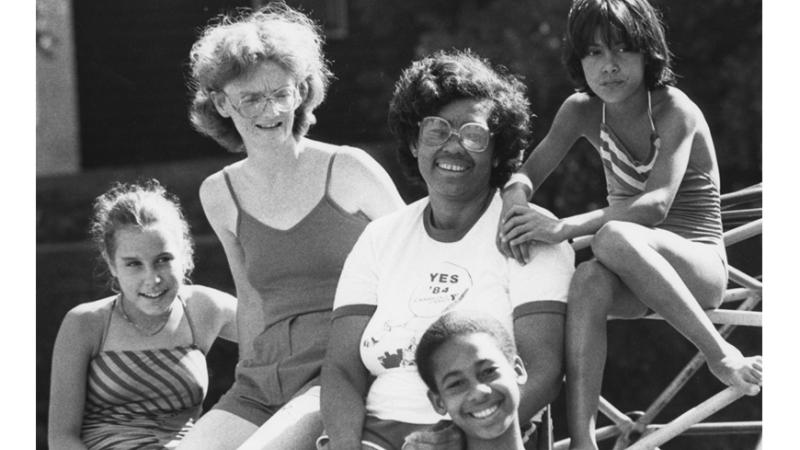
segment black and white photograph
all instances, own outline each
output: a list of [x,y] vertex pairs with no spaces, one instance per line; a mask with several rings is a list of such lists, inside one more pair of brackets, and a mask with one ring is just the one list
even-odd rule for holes
[[[13,416],[13,448],[61,449],[534,450],[756,450],[790,448],[796,377],[794,306],[795,166],[792,69],[770,63],[793,60],[793,10],[776,1],[746,0],[173,0],[165,1],[37,0],[25,10],[30,20],[5,38],[32,61],[5,88],[24,109],[7,106],[9,136],[24,135],[3,187],[22,222],[7,221],[7,240],[26,241],[16,228],[35,229],[35,250],[5,270],[26,325],[6,332],[9,345],[36,340],[17,363],[26,369],[3,383],[25,407]],[[36,25],[35,57],[20,44]],[[765,271],[770,308],[764,308]],[[26,302],[35,282],[35,306]]]

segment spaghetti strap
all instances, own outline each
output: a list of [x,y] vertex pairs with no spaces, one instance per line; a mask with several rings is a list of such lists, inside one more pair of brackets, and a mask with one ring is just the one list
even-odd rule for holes
[[231,196],[235,205],[238,210],[242,210],[237,196],[233,188],[227,168],[226,166],[222,171]]
[[112,302],[111,308],[99,342],[97,349],[97,353],[101,352],[109,330],[113,314],[117,304],[117,300],[121,298],[118,295]]
[[195,331],[194,329],[193,322],[191,319],[185,300],[180,296],[177,296],[183,308],[183,311],[190,329],[192,337],[192,345],[197,347]]
[[602,118],[601,123],[604,124],[606,123],[605,114],[605,102],[602,102],[602,106],[601,110]]
[[651,131],[654,132],[656,131],[653,117],[651,99],[651,91],[647,90],[648,100],[648,116],[651,126]]
[[335,158],[337,153],[335,151],[330,158],[327,171],[326,177],[325,194],[327,195],[329,191],[332,169],[334,161]]

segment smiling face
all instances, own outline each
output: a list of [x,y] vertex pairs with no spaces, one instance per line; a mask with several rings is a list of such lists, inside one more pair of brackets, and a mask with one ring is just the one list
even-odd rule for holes
[[[221,116],[231,118],[248,150],[265,146],[276,147],[293,138],[294,112],[300,104],[304,93],[297,89],[297,82],[291,73],[275,62],[269,61],[257,65],[247,73],[225,85],[223,90],[214,94],[214,103]],[[293,90],[297,97],[294,107],[287,111],[279,111],[271,102],[267,104],[262,113],[252,117],[248,114],[243,114],[242,105],[265,96],[275,99]]]
[[[441,146],[426,146],[419,139],[415,150],[419,171],[427,186],[429,196],[458,201],[483,200],[490,187],[489,181],[491,173],[494,150],[494,139],[490,139],[489,144],[483,152],[471,152],[462,147],[457,136],[452,136]],[[448,121],[454,130],[458,130],[465,123],[474,122],[488,127],[488,120],[491,113],[492,103],[487,100],[462,99],[450,103],[435,114]]]
[[500,440],[513,437],[517,426],[517,411],[520,399],[519,385],[525,382],[527,376],[521,360],[517,356],[511,363],[503,353],[494,338],[485,333],[472,333],[454,336],[438,348],[432,356],[433,376],[438,392],[429,391],[428,395],[435,409],[441,414],[449,413],[454,423],[466,433],[469,439],[490,440]]
[[605,103],[618,103],[631,98],[636,94],[644,92],[644,57],[642,53],[631,50],[620,39],[616,39],[610,44],[604,41],[601,30],[595,32],[593,43],[587,49],[586,55],[581,59],[581,65],[589,88]]
[[182,247],[183,241],[179,233],[173,228],[158,222],[143,229],[135,226],[125,226],[115,232],[113,254],[106,257],[112,275],[118,280],[121,293],[127,305],[133,305],[141,314],[152,315],[159,315],[168,311],[174,300],[182,283],[184,272],[184,266],[181,256],[185,253]]

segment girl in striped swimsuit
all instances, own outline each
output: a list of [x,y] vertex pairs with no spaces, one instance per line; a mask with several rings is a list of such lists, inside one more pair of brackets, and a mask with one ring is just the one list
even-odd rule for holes
[[236,339],[235,298],[217,290],[196,285],[187,287],[184,282],[192,268],[192,244],[187,223],[177,202],[154,180],[143,185],[118,185],[96,199],[92,236],[110,273],[113,296],[75,306],[64,318],[55,343],[52,368],[48,439],[50,449],[153,449],[174,448],[200,414],[208,383],[205,355],[216,338]]
[[[499,237],[500,249],[524,263],[529,241],[554,243],[584,235],[594,235],[591,245],[595,258],[579,265],[570,287],[566,325],[568,423],[572,449],[596,449],[593,432],[606,354],[606,317],[635,318],[653,309],[702,351],[713,374],[721,381],[755,396],[761,383],[761,356],[746,358],[722,338],[702,310],[719,306],[727,283],[727,265],[722,236],[718,166],[709,128],[700,109],[682,92],[674,87],[674,75],[670,68],[670,57],[659,13],[645,0],[575,0],[569,13],[564,52],[565,63],[579,90],[561,105],[550,130],[506,188]],[[561,219],[549,218],[528,207],[527,201],[579,138],[585,138],[598,150],[603,164],[608,190],[608,207]]]

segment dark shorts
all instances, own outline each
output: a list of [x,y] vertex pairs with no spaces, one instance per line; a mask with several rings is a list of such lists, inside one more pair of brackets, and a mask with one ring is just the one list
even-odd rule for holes
[[220,410],[228,412],[248,421],[257,426],[261,426],[279,410],[284,405],[268,405],[262,399],[261,393],[256,389],[250,388],[239,382],[234,382],[230,389],[225,393],[213,407],[212,410]]
[[[405,440],[405,437],[413,432],[422,430],[431,426],[433,424],[414,424],[389,420],[384,420],[371,416],[366,416],[362,433],[362,445],[368,448],[376,450],[400,450]],[[325,449],[329,438],[324,432],[317,441],[317,449]]]

